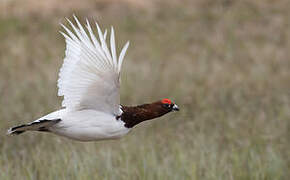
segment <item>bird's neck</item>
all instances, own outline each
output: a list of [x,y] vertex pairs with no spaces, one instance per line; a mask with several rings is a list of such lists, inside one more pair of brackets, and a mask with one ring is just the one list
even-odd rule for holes
[[123,111],[122,115],[119,118],[123,121],[125,122],[125,127],[130,128],[131,128],[140,123],[144,121],[153,119],[161,116],[169,112],[163,109],[156,107],[154,103],[151,104],[146,104],[135,106],[122,106],[122,111]]

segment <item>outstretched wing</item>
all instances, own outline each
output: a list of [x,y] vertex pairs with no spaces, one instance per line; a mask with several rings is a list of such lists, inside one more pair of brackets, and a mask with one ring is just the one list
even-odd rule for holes
[[64,96],[62,106],[70,110],[93,109],[104,112],[119,115],[120,111],[119,107],[120,101],[120,95],[119,91],[120,85],[120,74],[122,62],[130,42],[126,43],[121,52],[117,61],[114,32],[113,26],[111,29],[110,44],[110,51],[107,45],[106,40],[107,30],[104,35],[96,22],[96,27],[98,32],[99,40],[95,36],[91,27],[87,19],[87,23],[86,28],[83,27],[75,16],[74,16],[77,26],[74,25],[71,21],[67,19],[73,31],[62,25],[66,33],[60,32],[65,37],[66,47],[64,62],[60,70],[58,82],[58,96]]

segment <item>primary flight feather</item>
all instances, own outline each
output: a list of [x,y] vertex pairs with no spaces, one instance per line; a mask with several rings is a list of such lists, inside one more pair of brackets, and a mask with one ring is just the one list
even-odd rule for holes
[[43,131],[52,133],[81,141],[92,141],[119,138],[126,134],[136,125],[144,121],[159,117],[169,112],[179,110],[177,105],[167,98],[150,104],[145,104],[137,106],[126,106],[120,105],[120,74],[123,61],[130,42],[126,43],[118,56],[116,52],[115,37],[113,26],[111,27],[110,42],[110,46],[107,45],[107,30],[103,33],[97,22],[95,25],[97,30],[98,38],[94,35],[93,28],[87,20],[84,28],[74,15],[76,26],[68,18],[67,20],[70,25],[72,30],[63,25],[64,32],[60,33],[65,37],[66,47],[64,62],[60,70],[58,82],[58,95],[64,97],[62,104],[63,109],[53,112],[30,123],[10,128],[7,134],[20,134],[26,131]]

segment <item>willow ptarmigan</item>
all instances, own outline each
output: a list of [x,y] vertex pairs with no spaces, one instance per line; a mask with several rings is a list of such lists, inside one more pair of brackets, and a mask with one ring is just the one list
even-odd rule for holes
[[99,40],[95,36],[87,19],[86,29],[80,23],[74,15],[77,27],[69,20],[68,21],[74,32],[62,25],[66,33],[61,32],[65,39],[66,43],[66,49],[64,62],[60,70],[58,82],[58,96],[65,96],[62,103],[63,109],[53,112],[30,123],[10,128],[7,133],[17,135],[27,131],[40,131],[49,132],[76,140],[83,141],[93,141],[120,138],[126,134],[136,125],[144,121],[156,118],[166,114],[170,112],[179,110],[178,106],[169,99],[165,99],[148,104],[133,106],[128,106],[120,105],[120,73],[122,64],[129,42],[127,42],[121,51],[118,58],[116,52],[114,31],[113,27],[111,28],[110,41],[110,47],[107,46],[106,41],[107,30],[103,34],[97,23],[96,24]]

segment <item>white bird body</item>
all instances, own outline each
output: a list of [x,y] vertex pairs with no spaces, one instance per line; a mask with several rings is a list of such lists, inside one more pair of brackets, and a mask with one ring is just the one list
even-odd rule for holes
[[53,112],[33,122],[37,122],[46,119],[48,120],[61,119],[61,121],[50,127],[48,129],[50,132],[76,140],[83,141],[94,141],[108,139],[115,139],[120,138],[129,132],[131,128],[126,128],[123,121],[119,120],[116,120],[116,117],[110,114],[98,111],[92,110],[68,111],[67,109],[63,109],[58,111]]

